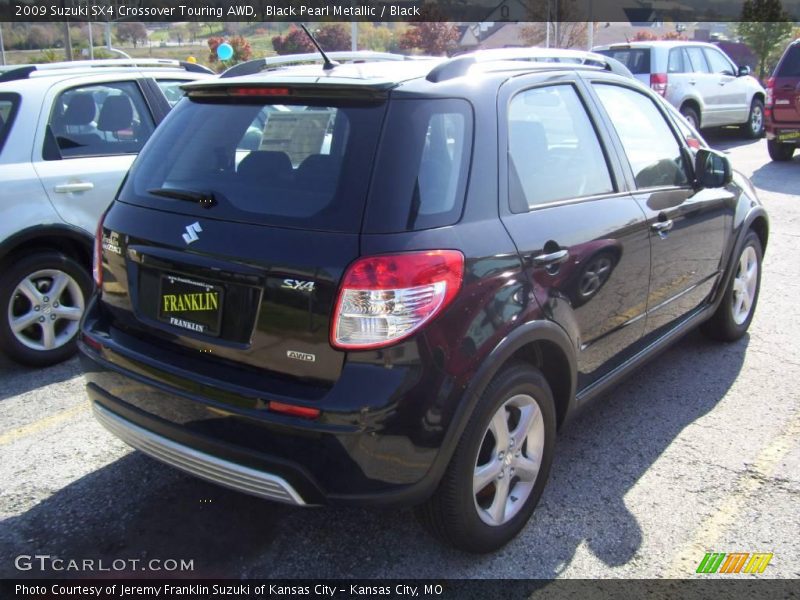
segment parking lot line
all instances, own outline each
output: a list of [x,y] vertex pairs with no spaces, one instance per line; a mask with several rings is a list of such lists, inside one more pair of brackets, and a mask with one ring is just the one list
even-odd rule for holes
[[82,402],[77,405],[59,412],[53,415],[37,420],[25,425],[0,433],[0,447],[25,438],[71,418],[83,412],[88,411],[89,406],[87,402]]
[[675,554],[670,567],[664,578],[685,578],[694,573],[698,561],[722,536],[740,517],[741,512],[749,505],[751,498],[762,486],[766,484],[780,462],[797,444],[800,437],[800,412],[790,422],[789,426],[785,429],[769,444],[762,449],[750,467],[741,474],[734,485],[734,490],[716,511],[697,527],[690,541]]

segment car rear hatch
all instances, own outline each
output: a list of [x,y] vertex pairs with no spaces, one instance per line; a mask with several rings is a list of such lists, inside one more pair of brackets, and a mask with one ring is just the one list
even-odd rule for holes
[[773,98],[772,106],[773,120],[777,123],[790,123],[794,126],[800,125],[800,43],[793,43],[786,51],[775,71],[771,83]]
[[624,45],[614,45],[606,49],[596,50],[597,53],[613,58],[625,65],[637,79],[646,85],[651,86],[651,49],[644,47],[633,47],[626,44]]
[[328,386],[338,378],[346,354],[329,345],[330,322],[342,273],[359,254],[359,238],[370,174],[387,105],[385,87],[241,86],[195,86],[164,122],[134,165],[102,227],[102,307],[115,330],[175,356],[198,372],[224,365]]

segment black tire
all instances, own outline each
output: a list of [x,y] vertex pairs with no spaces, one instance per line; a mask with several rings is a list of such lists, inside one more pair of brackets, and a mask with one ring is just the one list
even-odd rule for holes
[[775,140],[767,140],[767,147],[770,158],[774,161],[783,162],[791,160],[795,150],[795,146],[791,144],[780,143]]
[[692,125],[695,129],[699,131],[701,125],[700,118],[696,110],[690,106],[684,105],[680,110],[680,112]]
[[[36,367],[51,365],[66,360],[75,354],[77,329],[74,318],[61,319],[56,311],[70,310],[74,314],[82,314],[92,290],[91,276],[82,265],[65,254],[55,251],[45,250],[21,258],[17,256],[4,264],[0,276],[0,348],[12,359],[23,364]],[[48,297],[47,304],[40,304],[39,318],[53,318],[53,330],[58,333],[54,347],[50,349],[30,347],[21,341],[12,329],[10,319],[30,312],[36,307],[24,294],[15,293],[18,285],[30,276],[42,271],[59,272],[65,274],[72,280],[56,300]],[[35,345],[37,332],[43,337],[43,326],[33,323],[19,335]],[[45,294],[56,279],[47,277],[35,278],[39,285],[38,291]]]
[[754,98],[751,103],[750,111],[748,115],[748,120],[743,126],[743,130],[746,136],[750,139],[758,139],[764,136],[764,102],[758,98]]
[[[726,342],[732,342],[741,338],[749,327],[754,315],[759,295],[763,256],[762,246],[758,235],[751,230],[745,239],[744,245],[736,258],[736,262],[733,267],[734,272],[717,309],[711,318],[701,325],[701,329],[705,335],[714,340]],[[740,273],[742,258],[749,250],[753,249],[757,268],[755,280],[755,292],[750,302],[748,314],[744,320],[736,318],[736,308],[737,292],[735,291],[737,275]]]
[[[500,371],[484,391],[468,423],[436,492],[426,503],[416,508],[416,515],[424,527],[443,542],[462,550],[475,553],[491,552],[503,546],[516,536],[525,526],[538,502],[546,483],[553,457],[556,429],[555,409],[551,389],[540,371],[523,363],[513,363]],[[534,399],[539,408],[544,440],[541,453],[542,459],[528,496],[508,521],[499,525],[490,525],[483,521],[478,511],[476,496],[473,492],[473,478],[491,419],[506,402],[518,395],[527,395]],[[508,481],[515,482],[513,470]],[[513,502],[513,494],[508,495]]]

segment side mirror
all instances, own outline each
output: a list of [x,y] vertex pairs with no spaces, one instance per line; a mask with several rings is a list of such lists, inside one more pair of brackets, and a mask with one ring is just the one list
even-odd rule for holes
[[749,66],[745,65],[743,66],[739,66],[738,69],[738,77],[747,76],[751,74],[751,70]]
[[698,188],[719,188],[723,187],[732,181],[732,171],[730,162],[727,156],[717,151],[705,148],[697,149],[695,156],[695,183]]

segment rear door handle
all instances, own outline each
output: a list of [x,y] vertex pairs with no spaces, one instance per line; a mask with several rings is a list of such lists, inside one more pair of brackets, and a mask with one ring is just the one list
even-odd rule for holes
[[532,260],[534,266],[551,266],[565,262],[569,257],[569,252],[567,249],[563,249],[550,253],[541,254],[533,257]]
[[68,193],[89,191],[94,188],[94,184],[90,182],[72,182],[74,183],[59,184],[54,187],[54,191],[57,193]]
[[670,219],[665,221],[657,221],[651,225],[651,230],[660,234],[666,233],[672,229],[674,224],[672,220]]

